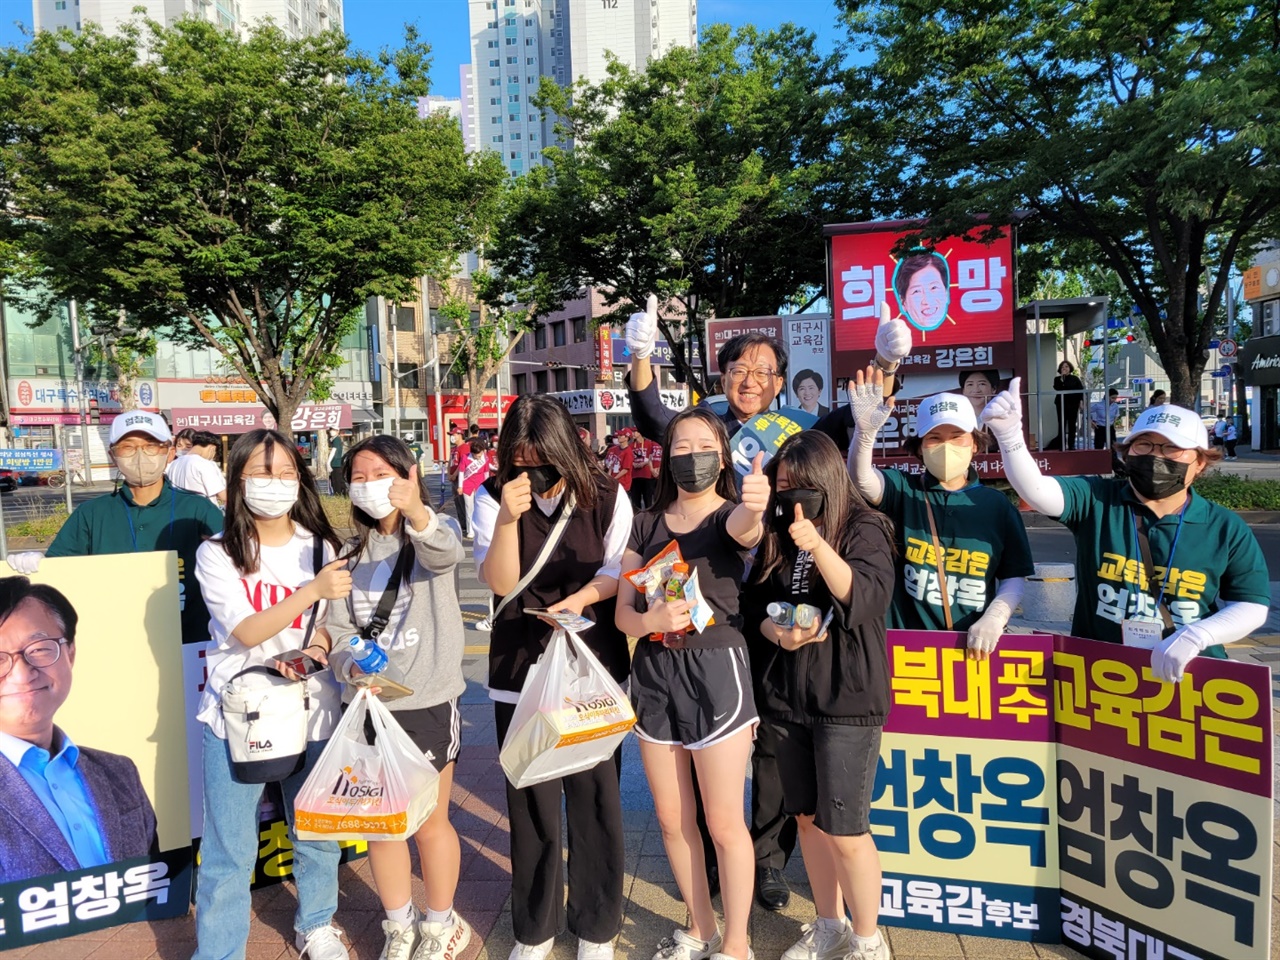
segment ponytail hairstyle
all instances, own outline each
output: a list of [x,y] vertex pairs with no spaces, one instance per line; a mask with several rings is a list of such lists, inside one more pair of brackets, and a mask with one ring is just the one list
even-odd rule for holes
[[894,535],[892,524],[882,513],[869,506],[854,486],[845,462],[832,439],[820,431],[806,430],[787,439],[765,469],[772,491],[765,514],[764,532],[750,580],[754,583],[763,583],[782,564],[793,564],[799,552],[790,538],[780,535],[771,521],[777,509],[777,475],[780,464],[786,464],[791,489],[812,489],[822,491],[825,499],[820,523],[822,538],[843,557],[857,534],[860,521],[866,520],[882,528],[891,543]]
[[678,498],[678,488],[671,473],[670,462],[674,434],[679,425],[691,419],[698,419],[706,422],[718,439],[723,467],[715,486],[715,493],[725,500],[736,503],[740,500],[728,436],[724,423],[716,413],[708,407],[697,406],[682,411],[672,418],[665,431],[662,446],[664,452],[650,511],[661,513]]
[[246,504],[244,497],[244,472],[248,462],[260,445],[265,448],[265,464],[271,469],[276,457],[283,457],[297,474],[299,485],[299,498],[287,514],[293,522],[313,535],[330,544],[336,553],[341,550],[341,543],[322,507],[314,479],[304,460],[291,440],[275,430],[257,429],[241,435],[229,451],[227,465],[227,497],[222,546],[241,574],[258,572],[260,559],[260,546],[255,516]]
[[499,497],[503,486],[518,476],[524,468],[515,464],[517,454],[534,452],[543,463],[556,467],[564,480],[567,489],[573,493],[578,507],[589,510],[594,508],[603,483],[609,479],[595,458],[585,456],[577,430],[566,408],[557,399],[541,394],[526,394],[516,398],[504,420],[497,446],[498,470],[494,477],[495,498]]
[[[345,483],[350,489],[354,458],[361,452],[369,452],[380,458],[401,478],[408,479],[412,468],[416,466],[416,459],[405,441],[390,435],[373,435],[352,446],[344,455],[341,468]],[[357,559],[364,554],[371,532],[377,528],[377,521],[352,503],[351,508],[351,519],[356,532],[355,543],[350,553]],[[431,505],[431,496],[426,481],[420,474],[418,480],[419,494],[424,504]],[[410,562],[404,572],[402,582],[408,584],[414,566]],[[405,519],[402,513],[398,534],[403,540]]]

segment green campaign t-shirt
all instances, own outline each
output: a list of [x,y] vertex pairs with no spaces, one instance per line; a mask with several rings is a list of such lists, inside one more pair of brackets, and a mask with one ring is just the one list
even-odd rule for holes
[[344,445],[341,436],[334,438],[331,442],[331,455],[329,463],[330,471],[341,470],[344,453]]
[[113,492],[82,503],[71,514],[45,553],[49,558],[174,550],[178,553],[179,599],[184,644],[209,640],[209,616],[195,573],[195,554],[204,540],[223,530],[223,514],[208,498],[174,488],[166,478],[159,496],[148,504],[136,505],[129,487],[122,484]]
[[1028,538],[1018,512],[1002,492],[982,486],[971,469],[968,484],[957,491],[947,491],[927,472],[916,475],[893,469],[881,471],[886,485],[879,509],[892,519],[896,529],[899,570],[887,623],[892,628],[947,630],[938,570],[926,506],[926,496],[932,508],[945,568],[953,629],[967,630],[984,612],[996,593],[996,581],[1029,576],[1034,570]]
[[[1160,622],[1156,601],[1162,583],[1165,587],[1165,602],[1177,627],[1204,619],[1226,602],[1270,603],[1270,583],[1265,558],[1254,535],[1237,515],[1191,491],[1184,511],[1157,519],[1139,500],[1126,480],[1097,477],[1057,478],[1066,502],[1059,520],[1073,532],[1077,547],[1077,601],[1071,629],[1077,636],[1122,644],[1122,621],[1127,618]],[[1157,585],[1147,585],[1134,522],[1146,524]],[[1226,657],[1221,645],[1206,649],[1208,656]]]

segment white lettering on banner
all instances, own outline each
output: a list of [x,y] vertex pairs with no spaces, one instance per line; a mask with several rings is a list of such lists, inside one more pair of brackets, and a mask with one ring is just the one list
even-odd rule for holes
[[[620,414],[630,414],[632,410],[628,393],[624,390],[598,389],[563,392],[550,395],[562,403],[571,414],[580,415],[595,413]],[[663,405],[669,409],[679,411],[688,407],[688,395],[682,391],[659,391],[659,396]]]
[[961,297],[961,306],[967,311],[972,313],[995,312],[1003,306],[1002,281],[1009,273],[998,256],[985,259],[974,259],[960,260],[958,266],[958,287],[964,292]]
[[71,881],[60,881],[48,887],[33,886],[22,889],[17,903],[22,913],[22,931],[28,933],[70,924],[74,907],[75,920],[86,921],[113,914],[120,909],[121,903],[136,903],[152,900],[162,904],[168,902],[168,866],[161,862],[140,865],[127,869],[121,873],[113,870],[100,875],[94,874],[85,875]]
[[1000,928],[1007,925],[1015,929],[1034,931],[1039,929],[1037,903],[1022,903],[986,898],[982,886],[963,884],[942,884],[926,881],[883,878],[880,916],[901,919],[909,915],[927,916],[937,924],[951,924],[980,928],[984,926]]
[[870,269],[854,265],[842,272],[843,296],[846,303],[850,305],[843,308],[841,314],[841,320],[874,318],[878,316],[880,303],[887,300],[887,289],[885,281],[885,269],[883,265],[877,265]]
[[1251,364],[1251,370],[1278,368],[1280,366],[1280,355],[1264,357],[1259,355],[1254,358]]

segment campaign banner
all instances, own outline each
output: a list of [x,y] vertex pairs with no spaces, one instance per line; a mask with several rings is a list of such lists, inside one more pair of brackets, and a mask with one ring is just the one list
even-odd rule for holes
[[780,342],[784,340],[784,319],[778,316],[718,319],[706,320],[704,338],[708,346],[708,372],[713,376],[721,375],[718,359],[719,350],[737,336],[748,333],[761,333]]
[[[257,429],[277,429],[277,420],[265,407],[230,406],[219,408],[175,408],[171,410],[174,429],[193,428],[207,431],[220,435],[247,433]],[[329,429],[350,429],[353,423],[350,404],[301,404],[295,410],[291,423],[294,432],[310,432]]]
[[812,426],[818,420],[815,415],[793,407],[785,407],[779,410],[770,411],[757,415],[746,422],[730,441],[732,460],[739,477],[747,475],[752,471],[754,459],[758,453],[764,452],[763,465],[767,465],[786,439]]
[[[1034,460],[1042,475],[1054,476],[1104,475],[1112,470],[1112,453],[1108,450],[1073,450],[1069,451],[1031,451]],[[997,453],[975,455],[970,463],[980,479],[1005,479],[1005,464],[1003,454]],[[926,472],[922,461],[903,455],[899,456],[873,456],[873,465],[879,469],[894,469],[914,475],[922,475]]]
[[1013,342],[1014,267],[1011,235],[1006,231],[991,245],[966,237],[950,237],[895,255],[898,242],[917,233],[900,223],[835,226],[828,228],[830,278],[835,348],[833,370],[837,376],[849,377],[872,361],[882,302],[888,303],[893,316],[905,319],[912,328],[914,345],[906,372],[930,372],[976,368],[1009,368],[1015,365]]
[[53,471],[60,468],[61,453],[55,449],[28,449],[6,448],[0,450],[0,469],[21,472],[32,472]]
[[788,353],[787,394],[791,405],[820,418],[829,412],[835,401],[835,384],[831,375],[831,317],[824,315],[798,315],[785,318],[786,327],[785,342]]
[[[38,667],[14,662],[0,682],[0,696],[28,685],[35,669],[48,683],[25,694],[29,701],[24,711],[0,709],[0,776],[6,800],[0,811],[0,951],[137,921],[183,916],[190,907],[193,856],[188,808],[188,749],[183,734],[185,707],[181,683],[179,580],[175,553],[156,553],[47,559],[30,579],[39,588],[0,613],[0,648],[11,657],[37,658]],[[4,596],[19,597],[24,588],[14,579]],[[52,638],[57,655],[43,645]],[[70,804],[56,798],[78,794]]]

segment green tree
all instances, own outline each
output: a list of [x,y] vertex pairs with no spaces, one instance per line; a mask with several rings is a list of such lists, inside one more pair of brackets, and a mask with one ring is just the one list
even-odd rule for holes
[[935,237],[975,225],[981,213],[1003,222],[1025,210],[1024,239],[1045,242],[1060,265],[1103,265],[1115,273],[1142,316],[1171,382],[1174,402],[1193,407],[1231,265],[1249,256],[1254,243],[1276,227],[1280,205],[1280,4],[1214,0],[1120,4],[1104,0],[1012,0],[916,0],[895,4],[840,0],[852,35],[875,62],[858,72],[887,148],[879,181],[880,205],[906,215],[929,215]]
[[269,25],[242,39],[201,21],[184,20],[167,29],[149,21],[110,38],[88,24],[81,35],[39,33],[23,49],[0,50],[0,193],[8,238],[39,274],[53,299],[76,298],[93,320],[126,314],[137,330],[162,330],[183,343],[212,346],[254,388],[286,433],[299,403],[323,391],[340,359],[335,346],[354,326],[367,297],[411,298],[414,278],[438,271],[467,241],[466,223],[477,171],[466,159],[458,125],[441,116],[418,119],[415,99],[427,91],[428,50],[409,29],[402,48],[375,58],[352,50],[338,32],[293,41]]
[[497,273],[539,289],[543,316],[590,285],[601,290],[619,320],[655,292],[663,305],[659,328],[673,347],[677,369],[706,392],[706,370],[691,371],[686,348],[701,334],[704,317],[770,314],[804,299],[823,284],[825,265],[821,227],[833,205],[830,187],[834,128],[827,122],[836,102],[837,57],[818,54],[813,35],[790,25],[769,33],[714,25],[706,29],[696,50],[677,46],[639,73],[614,60],[603,83],[563,89],[544,81],[537,104],[554,115],[572,148],[552,147],[544,151],[550,164],[526,176],[489,252]]

